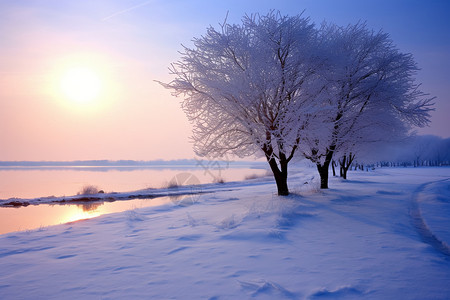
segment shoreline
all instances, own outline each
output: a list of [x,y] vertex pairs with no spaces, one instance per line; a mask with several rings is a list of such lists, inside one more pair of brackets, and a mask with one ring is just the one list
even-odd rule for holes
[[183,185],[165,188],[152,188],[127,192],[98,193],[94,194],[84,194],[68,196],[55,197],[55,196],[31,198],[18,198],[0,199],[0,207],[25,207],[30,205],[51,204],[59,204],[63,205],[74,204],[104,202],[123,201],[134,199],[149,199],[168,196],[178,196],[199,194],[208,193],[216,191],[221,191],[225,189],[234,189],[246,185],[250,182],[258,184],[268,184],[273,182],[272,178],[266,178],[269,176],[263,176],[255,179],[217,183],[209,183],[193,185]]

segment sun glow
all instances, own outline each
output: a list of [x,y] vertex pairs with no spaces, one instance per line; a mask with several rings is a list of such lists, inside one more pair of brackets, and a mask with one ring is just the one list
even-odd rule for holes
[[101,92],[102,88],[102,82],[97,72],[90,68],[86,67],[73,67],[66,70],[63,74],[60,81],[60,89],[63,95],[69,100],[79,103],[88,103],[98,98]]
[[112,61],[111,57],[104,53],[101,54],[95,51],[90,52],[71,53],[58,57],[51,61],[46,83],[45,91],[55,103],[67,113],[78,116],[82,114],[85,116],[92,116],[104,111],[113,106],[122,95],[122,85],[119,80],[120,77]]

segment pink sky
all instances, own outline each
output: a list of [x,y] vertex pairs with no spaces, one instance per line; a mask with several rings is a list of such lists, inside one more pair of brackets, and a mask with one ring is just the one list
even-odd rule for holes
[[[449,120],[450,106],[447,96],[449,92],[449,21],[442,15],[449,10],[447,4],[437,1],[422,7],[417,1],[400,1],[394,5],[386,1],[378,1],[379,5],[368,4],[367,8],[360,6],[358,1],[342,1],[340,6],[335,6],[333,1],[236,1],[218,4],[202,1],[51,1],[41,2],[21,1],[5,1],[0,3],[0,35],[2,42],[0,61],[0,160],[42,160],[133,159],[140,160],[194,158],[189,139],[191,128],[176,98],[153,80],[170,81],[167,69],[171,62],[177,61],[181,43],[189,45],[192,38],[203,33],[207,26],[220,23],[229,10],[229,22],[238,22],[243,13],[266,12],[273,7],[285,14],[297,14],[303,11],[317,23],[326,20],[343,25],[364,19],[376,30],[383,28],[404,52],[412,52],[422,70],[417,78],[423,83],[422,89],[437,97],[437,103],[431,126],[418,132],[449,137]],[[88,103],[80,104],[70,100],[58,90],[62,74],[73,65],[84,65],[95,70],[103,85],[98,98]]]

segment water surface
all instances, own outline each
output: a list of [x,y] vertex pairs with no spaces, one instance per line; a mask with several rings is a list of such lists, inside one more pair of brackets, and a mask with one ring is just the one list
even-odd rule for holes
[[[262,176],[266,174],[266,169],[240,168],[224,168],[220,169],[208,168],[140,168],[116,167],[112,168],[98,167],[48,167],[28,168],[0,168],[0,199],[18,198],[27,199],[47,197],[53,196],[57,197],[77,195],[86,185],[93,185],[107,193],[116,192],[126,192],[152,188],[164,188],[174,183],[178,185],[186,185],[217,182],[221,180],[228,181],[240,181],[250,176]],[[176,198],[170,197],[162,197],[150,199],[138,199],[109,202],[100,202],[56,205],[43,204],[17,208],[5,207],[0,207],[0,234],[16,231],[28,230],[91,218],[105,214],[125,211],[143,207],[164,205],[183,201],[184,196]]]
[[[113,168],[95,167],[53,168],[39,167],[41,168],[6,168],[0,169],[0,199],[19,198],[25,199],[54,196],[56,197],[77,195],[86,185],[92,185],[106,193],[117,192],[127,192],[150,188],[164,188],[180,174],[187,173],[192,175],[191,179],[195,179],[193,183],[211,183],[219,180],[230,181],[240,181],[251,175],[264,175],[267,170],[248,168],[224,168],[219,170],[211,168],[139,168],[117,167]],[[183,181],[178,184],[187,184]]]
[[25,207],[0,207],[0,234],[18,231],[22,231],[42,228],[44,227],[93,218],[106,214],[120,212],[147,207],[165,205],[182,205],[192,203],[194,195],[188,196],[168,197],[168,196],[149,199],[135,199],[122,201],[108,202],[98,202],[78,204],[71,204],[61,205],[57,204],[53,205],[46,204],[32,205]]

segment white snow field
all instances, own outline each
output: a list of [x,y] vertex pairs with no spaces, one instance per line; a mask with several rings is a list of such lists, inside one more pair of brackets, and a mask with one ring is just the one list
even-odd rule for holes
[[331,177],[329,190],[317,190],[317,176],[314,169],[307,169],[294,174],[290,180],[292,195],[283,198],[275,195],[276,186],[270,178],[255,179],[241,184],[222,184],[219,191],[198,196],[192,205],[176,205],[172,203],[157,207],[149,207],[31,231],[0,234],[0,299],[450,299],[450,257],[448,252],[450,223],[449,203],[450,185],[450,168],[413,168],[379,169],[368,172],[351,172],[347,181]]

